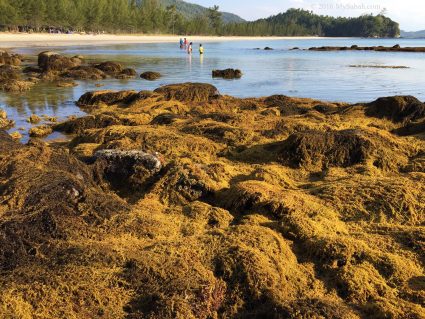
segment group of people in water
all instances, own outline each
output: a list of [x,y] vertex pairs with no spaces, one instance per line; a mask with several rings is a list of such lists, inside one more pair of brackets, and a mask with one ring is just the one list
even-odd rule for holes
[[[187,51],[188,54],[192,54],[193,50],[193,42],[190,42],[186,39],[188,38],[180,38],[180,49],[188,50]],[[204,49],[202,44],[200,44],[199,47],[199,54],[204,54]]]

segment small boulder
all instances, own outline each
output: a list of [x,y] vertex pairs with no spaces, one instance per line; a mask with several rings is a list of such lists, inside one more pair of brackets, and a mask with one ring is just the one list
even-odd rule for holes
[[265,47],[264,50],[268,51],[269,50],[275,50],[273,48],[269,47]]
[[158,79],[161,78],[161,74],[157,72],[147,71],[149,72],[145,72],[140,75],[141,78],[146,80],[153,81]]
[[69,78],[77,80],[101,80],[107,78],[107,75],[102,71],[97,68],[90,66],[79,66],[69,69],[60,75],[64,78]]
[[10,135],[11,137],[16,140],[20,140],[22,138],[22,134],[20,132],[16,131],[12,133],[10,133]]
[[112,105],[122,103],[127,103],[137,97],[138,93],[132,90],[124,91],[120,91],[105,90],[101,91],[96,91],[88,92],[81,96],[77,102],[77,106],[96,106],[101,104]]
[[46,51],[39,54],[38,59],[38,66],[44,71],[64,71],[71,68],[81,65],[82,61],[76,57],[70,58],[63,56],[55,52],[50,51]]
[[237,69],[233,69],[229,68],[230,69],[220,70],[213,70],[212,72],[212,76],[215,77],[219,77],[227,79],[238,79],[242,77],[242,73],[241,70]]
[[124,68],[123,67],[120,63],[110,61],[106,61],[99,64],[95,65],[95,69],[96,68],[106,73],[111,74],[118,74],[122,72]]
[[129,79],[133,78],[137,76],[137,73],[135,69],[129,68],[125,68],[127,69],[123,69],[123,71],[115,77],[118,79]]
[[35,124],[39,123],[41,120],[41,119],[38,115],[34,114],[32,114],[27,120],[28,123]]
[[6,92],[21,92],[26,91],[31,89],[31,88],[34,84],[35,83],[31,81],[15,80],[7,80],[3,81],[0,81],[0,89]]

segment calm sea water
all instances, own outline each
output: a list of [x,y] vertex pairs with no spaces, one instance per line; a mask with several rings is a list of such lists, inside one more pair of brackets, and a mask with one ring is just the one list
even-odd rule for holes
[[[114,60],[134,68],[140,73],[147,71],[158,71],[164,75],[160,80],[153,82],[145,81],[139,78],[125,81],[115,80],[101,81],[105,85],[101,89],[120,89],[150,90],[164,84],[190,81],[195,82],[207,82],[216,86],[221,93],[241,97],[265,96],[275,94],[283,94],[291,96],[308,97],[331,101],[359,102],[370,101],[383,96],[406,94],[425,100],[425,53],[376,52],[362,51],[328,52],[316,52],[301,50],[288,50],[294,47],[305,49],[314,46],[350,46],[354,44],[365,46],[381,45],[390,46],[397,44],[404,46],[425,46],[425,40],[399,39],[349,39],[276,40],[236,41],[210,42],[204,43],[205,51],[204,57],[197,53],[198,42],[194,44],[194,53],[191,57],[174,43],[91,46],[81,46],[49,48],[64,54],[85,56],[89,60]],[[99,90],[93,82],[79,82],[80,86],[73,88],[58,88],[53,85],[40,84],[28,92],[16,94],[0,93],[0,106],[18,123],[13,130],[30,127],[25,120],[32,113],[62,117],[84,114],[73,104],[84,92],[91,90]],[[212,79],[211,70],[226,68],[240,68],[244,74],[243,79],[235,80]],[[354,68],[349,65],[405,66],[409,69]],[[46,48],[19,48],[14,51],[29,55],[36,54]],[[274,51],[253,50],[267,46],[272,47]]]

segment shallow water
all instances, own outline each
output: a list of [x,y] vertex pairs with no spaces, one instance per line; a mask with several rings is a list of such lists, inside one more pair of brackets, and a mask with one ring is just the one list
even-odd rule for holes
[[[382,96],[405,94],[413,95],[423,100],[425,99],[425,53],[378,52],[362,51],[328,52],[318,52],[299,50],[288,50],[294,47],[304,49],[314,46],[350,46],[354,44],[365,46],[377,45],[392,46],[396,44],[403,46],[425,46],[425,39],[352,39],[271,40],[212,42],[204,43],[205,51],[204,57],[197,54],[197,43],[194,44],[194,53],[191,57],[172,43],[93,46],[80,46],[52,48],[60,53],[72,55],[80,54],[91,60],[114,60],[134,68],[140,73],[146,71],[158,71],[164,75],[160,80],[153,82],[144,81],[139,78],[127,81],[113,80],[102,81],[103,87],[98,89],[93,82],[78,82],[80,86],[73,88],[60,88],[43,84],[35,86],[31,91],[17,94],[0,94],[0,106],[18,123],[12,131],[30,126],[25,120],[31,113],[44,114],[61,118],[71,115],[79,115],[84,114],[73,104],[85,91],[103,89],[127,89],[142,90],[153,89],[164,84],[190,81],[195,82],[208,82],[218,87],[221,93],[240,97],[263,96],[275,94],[314,98],[331,101],[357,102],[370,101]],[[241,68],[244,74],[243,79],[235,80],[211,79],[211,69],[230,68]],[[407,66],[407,69],[371,68],[354,68],[349,65],[366,65]],[[15,52],[34,55],[46,48],[18,48]],[[266,46],[273,47],[274,51],[254,50]]]

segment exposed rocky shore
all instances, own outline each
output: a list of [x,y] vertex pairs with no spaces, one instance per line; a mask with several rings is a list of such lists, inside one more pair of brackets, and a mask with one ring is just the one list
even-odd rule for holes
[[[365,104],[329,103],[280,95],[242,99],[221,95],[213,85],[198,83],[185,83],[160,87],[154,91],[102,91],[85,93],[77,103],[90,115],[51,125],[51,129],[74,135],[70,143],[49,145],[36,138],[23,146],[4,132],[0,132],[0,311],[8,318],[338,318],[425,318],[425,284],[425,105],[412,96],[387,97]],[[122,69],[108,66],[88,66],[106,74],[122,74]],[[67,72],[81,71],[78,60],[68,60],[70,67]],[[6,123],[8,114],[1,114],[0,123]]]

